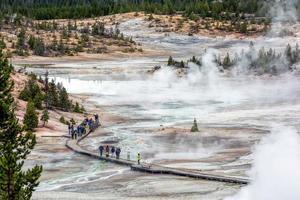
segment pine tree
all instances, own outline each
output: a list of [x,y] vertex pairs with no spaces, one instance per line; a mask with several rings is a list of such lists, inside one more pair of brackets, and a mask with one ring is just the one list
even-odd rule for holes
[[42,38],[37,38],[39,39],[36,39],[33,51],[34,54],[40,56],[44,56],[45,52],[45,46],[44,42]]
[[64,117],[62,115],[59,120],[61,123],[66,124],[66,121]]
[[35,166],[31,169],[25,170],[23,168],[24,161],[36,144],[36,138],[31,132],[23,133],[23,130],[18,123],[18,121],[14,113],[14,100],[11,94],[13,82],[9,80],[12,71],[12,67],[4,57],[0,50],[0,127],[0,199],[11,200],[28,200],[31,198],[33,190],[39,185],[38,180],[42,171],[42,166]]
[[20,93],[19,98],[25,101],[27,101],[31,100],[34,102],[34,106],[39,109],[42,109],[42,102],[44,98],[44,96],[38,84],[37,83],[37,79],[35,75],[31,74],[30,76],[30,80],[27,82],[25,87]]
[[23,120],[25,130],[30,131],[34,131],[34,128],[37,128],[38,124],[38,116],[35,109],[34,103],[31,101],[29,101],[27,105],[26,112],[24,116],[24,122]]
[[170,66],[174,64],[174,60],[173,60],[172,56],[169,56],[168,62],[168,66]]
[[26,32],[25,29],[20,29],[22,30],[18,33],[17,38],[18,36],[17,44],[17,48],[22,49],[24,48],[25,42],[25,36]]
[[36,42],[36,38],[32,35],[30,35],[28,42],[29,47],[32,51],[34,49]]
[[285,50],[285,55],[287,59],[291,64],[292,62],[292,49],[290,45],[291,44],[288,44]]
[[23,56],[27,55],[27,52],[25,46],[25,35],[26,33],[25,29],[21,29],[21,30],[17,36],[18,36],[17,44],[16,46],[17,50],[17,54],[21,56]]
[[32,101],[33,101],[34,105],[37,109],[42,109],[43,105],[42,107],[42,103],[44,99],[44,95],[40,92],[41,93],[37,93],[34,97]]
[[55,106],[54,107],[58,106],[58,95],[55,83],[53,79],[52,80],[50,83],[48,83],[49,88],[48,91],[46,98],[48,102],[49,107]]
[[184,61],[181,61],[180,64],[180,68],[185,68],[185,66]]
[[43,128],[48,121],[49,119],[49,114],[47,109],[44,109],[42,114],[41,119],[43,122]]
[[80,107],[78,101],[77,103],[76,101],[75,106],[73,110],[74,112],[78,113],[82,113],[82,111]]
[[64,110],[69,111],[71,106],[70,100],[69,99],[68,94],[65,88],[63,86],[60,91],[59,89],[59,107],[63,109]]
[[199,132],[199,131],[198,127],[197,122],[195,117],[193,125],[191,129],[191,132]]
[[232,61],[231,61],[229,53],[228,52],[224,58],[223,63],[224,64],[222,64],[224,69],[229,69],[232,65]]

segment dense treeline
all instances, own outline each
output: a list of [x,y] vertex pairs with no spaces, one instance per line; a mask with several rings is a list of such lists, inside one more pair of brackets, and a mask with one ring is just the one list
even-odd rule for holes
[[267,12],[261,10],[264,6],[264,0],[225,0],[221,1],[205,0],[116,0],[63,0],[65,1],[57,0],[0,0],[0,8],[3,14],[9,14],[16,13],[37,19],[47,19],[70,18],[84,18],[119,13],[138,11],[144,11],[148,13],[167,14],[172,14],[178,11],[182,12],[186,15],[197,14],[203,17],[210,17],[217,18],[226,16],[227,17],[235,17],[231,15],[238,15],[242,13],[254,13],[259,15],[263,15]]
[[70,111],[81,113],[85,111],[83,106],[79,106],[78,102],[74,103],[69,99],[69,95],[66,90],[61,83],[55,83],[53,79],[49,82],[47,76],[45,80],[40,77],[38,80],[36,74],[30,74],[29,77],[30,77],[24,88],[20,93],[19,98],[25,101],[32,102],[33,106],[38,109],[41,110],[45,108],[48,109],[56,108],[57,109],[69,112]]
[[[294,70],[294,65],[300,61],[300,49],[297,43],[293,48],[289,43],[286,47],[284,52],[279,53],[271,48],[267,50],[263,47],[258,50],[254,48],[253,42],[251,43],[248,50],[244,51],[230,55],[228,52],[225,56],[221,57],[221,55],[213,54],[214,59],[213,62],[218,68],[222,72],[227,71],[231,71],[236,73],[249,74],[255,74],[259,75],[264,74],[270,74],[274,75]],[[176,61],[170,56],[168,60],[168,66],[172,66],[178,69],[189,69],[189,62],[198,65],[200,69],[203,67],[203,58],[201,57],[197,58],[194,56],[186,62],[182,61]]]

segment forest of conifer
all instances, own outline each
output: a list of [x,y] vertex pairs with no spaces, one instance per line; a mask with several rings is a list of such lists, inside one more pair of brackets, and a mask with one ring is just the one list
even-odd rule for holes
[[[36,19],[46,19],[69,18],[83,18],[107,15],[112,14],[139,11],[144,11],[148,13],[165,14],[172,14],[176,12],[181,12],[188,16],[193,13],[205,17],[209,17],[218,18],[223,17],[232,18],[244,13],[250,13],[255,14],[258,16],[264,16],[267,8],[265,5],[265,1],[259,0],[225,0],[221,1],[203,0],[125,0],[63,0],[65,1],[57,0],[1,0],[0,5],[0,9],[3,11],[1,15],[16,13]],[[222,15],[220,14],[224,12],[228,14]]]

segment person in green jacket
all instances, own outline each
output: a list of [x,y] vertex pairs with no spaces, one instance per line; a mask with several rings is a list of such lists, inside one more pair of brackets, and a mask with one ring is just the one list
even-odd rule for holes
[[138,153],[137,158],[138,165],[140,165],[141,155],[142,154]]

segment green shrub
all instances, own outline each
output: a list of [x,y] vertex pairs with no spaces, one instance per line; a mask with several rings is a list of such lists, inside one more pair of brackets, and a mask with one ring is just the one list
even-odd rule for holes
[[72,118],[71,117],[70,123],[74,125],[76,124],[75,120]]
[[64,117],[62,115],[59,120],[61,123],[66,124],[66,121]]

